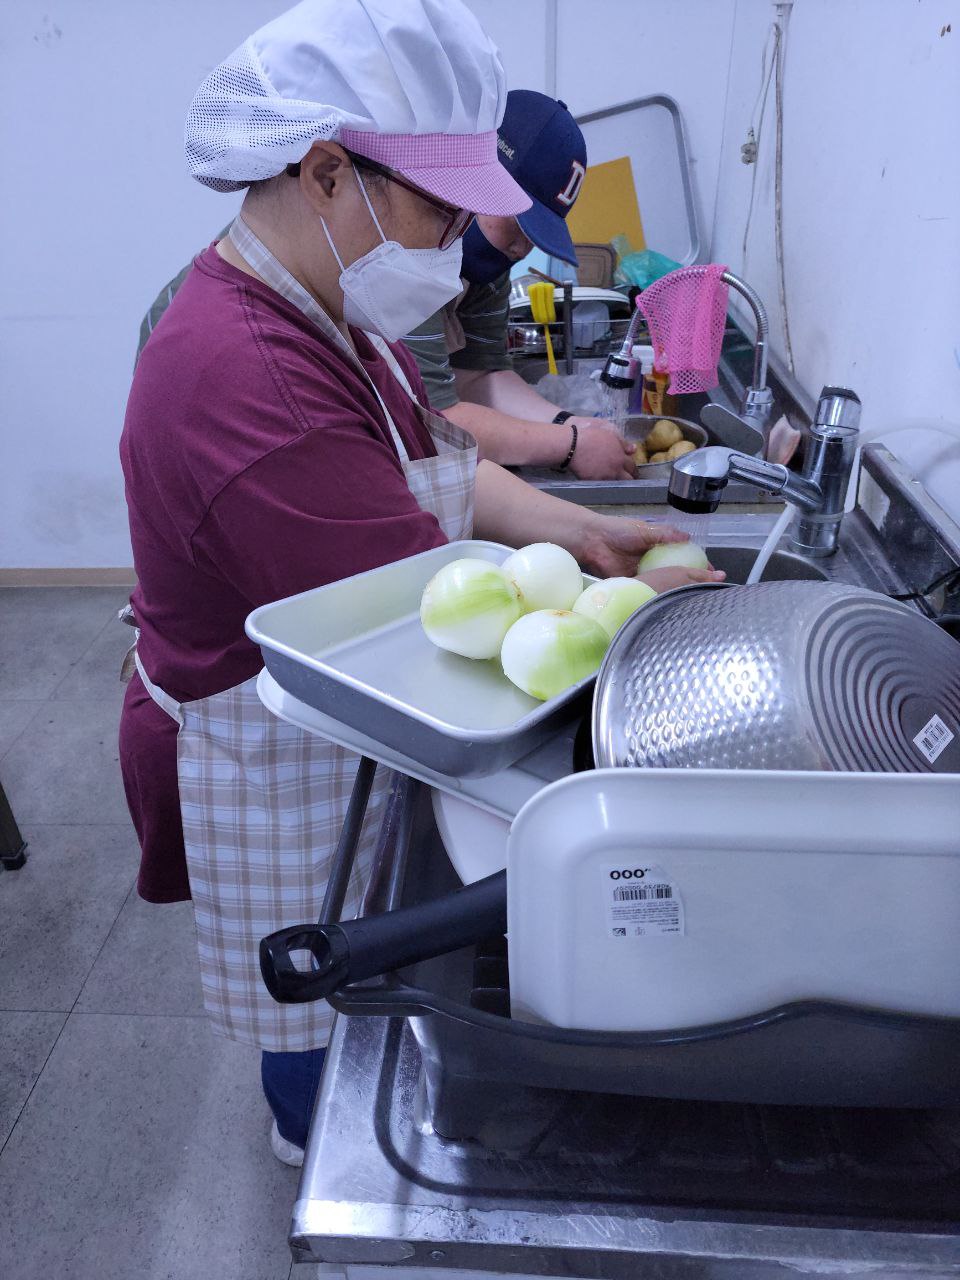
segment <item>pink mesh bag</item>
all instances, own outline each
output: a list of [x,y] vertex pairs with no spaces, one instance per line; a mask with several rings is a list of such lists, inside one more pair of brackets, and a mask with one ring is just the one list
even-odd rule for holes
[[654,351],[656,372],[670,374],[669,393],[686,394],[705,391],[717,385],[717,370],[726,320],[728,287],[720,278],[727,269],[724,265],[707,264],[684,267],[657,280],[637,296],[637,305],[646,319]]

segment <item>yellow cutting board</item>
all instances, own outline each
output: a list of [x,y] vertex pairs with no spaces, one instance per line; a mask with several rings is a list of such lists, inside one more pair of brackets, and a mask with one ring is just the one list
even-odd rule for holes
[[632,251],[640,251],[646,247],[631,161],[628,156],[610,161],[588,166],[579,195],[566,220],[574,242],[609,244],[618,234],[626,235]]

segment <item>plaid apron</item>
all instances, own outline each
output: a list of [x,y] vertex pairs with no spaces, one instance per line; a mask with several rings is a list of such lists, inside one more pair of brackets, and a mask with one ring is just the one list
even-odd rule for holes
[[[204,1004],[216,1032],[270,1051],[303,1051],[325,1046],[334,1014],[327,1002],[280,1006],[269,996],[259,974],[258,947],[261,937],[286,926],[317,919],[360,758],[353,753],[279,720],[265,709],[256,694],[256,677],[212,697],[179,704],[153,684],[136,654],[136,667],[151,697],[178,722],[178,776],[187,864],[194,906]],[[422,509],[433,513],[450,541],[472,536],[476,443],[469,434],[420,405],[393,354],[380,338],[369,336],[411,398],[437,449],[438,457],[411,461],[386,405],[377,394],[410,489]],[[229,232],[232,242],[258,275],[306,314],[330,341],[341,346],[362,370],[360,362],[323,310],[238,218]],[[358,914],[365,888],[389,778],[382,770],[373,789],[343,914],[346,919]]]

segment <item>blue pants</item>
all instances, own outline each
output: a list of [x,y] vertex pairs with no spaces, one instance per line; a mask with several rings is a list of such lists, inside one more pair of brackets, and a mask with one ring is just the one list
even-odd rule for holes
[[324,1062],[325,1048],[301,1052],[262,1052],[261,1075],[263,1090],[282,1137],[300,1148],[305,1147]]

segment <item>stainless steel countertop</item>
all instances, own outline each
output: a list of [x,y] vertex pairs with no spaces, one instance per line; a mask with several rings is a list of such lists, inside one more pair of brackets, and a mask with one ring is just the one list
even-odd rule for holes
[[[667,478],[600,481],[580,480],[547,468],[521,468],[516,472],[530,484],[544,492],[581,505],[601,508],[606,512],[618,507],[664,507],[667,501]],[[727,487],[722,504],[744,503],[754,505],[778,502],[775,497],[766,498],[755,489],[737,481],[731,481]]]

